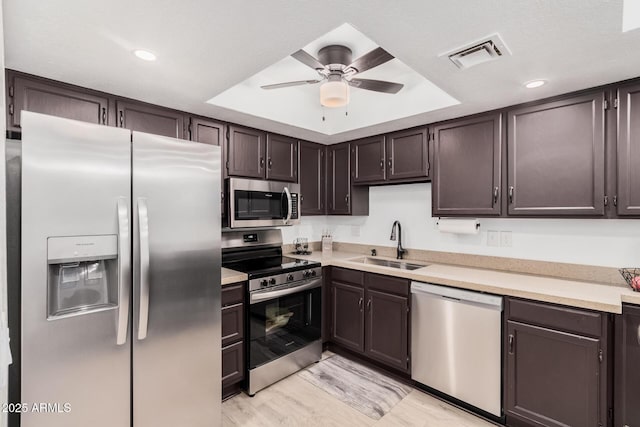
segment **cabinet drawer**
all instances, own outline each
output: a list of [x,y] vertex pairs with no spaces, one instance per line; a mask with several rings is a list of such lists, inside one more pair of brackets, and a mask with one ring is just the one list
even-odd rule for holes
[[244,302],[244,283],[237,284],[229,285],[222,287],[221,303],[222,307],[224,307]]
[[222,348],[222,386],[225,387],[236,383],[244,379],[244,342],[241,342]]
[[370,273],[366,273],[365,277],[365,281],[367,289],[373,289],[386,292],[403,296],[409,296],[409,280],[407,279],[400,278]]
[[224,347],[238,341],[242,340],[244,336],[244,312],[242,302],[234,305],[225,307],[221,310],[222,326],[222,346]]
[[589,336],[598,337],[602,336],[602,313],[543,303],[514,299],[509,299],[507,316],[511,320],[515,320],[560,330],[568,332],[581,334]]
[[364,272],[353,270],[341,268],[333,268],[331,274],[331,278],[336,281],[349,283],[350,284],[357,284],[363,287],[364,283]]

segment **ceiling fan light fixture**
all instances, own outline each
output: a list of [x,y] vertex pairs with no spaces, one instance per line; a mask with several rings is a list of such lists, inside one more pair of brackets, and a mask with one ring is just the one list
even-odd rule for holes
[[335,108],[344,106],[349,103],[349,97],[350,93],[348,84],[342,80],[336,81],[329,80],[323,83],[320,87],[320,104],[326,107]]

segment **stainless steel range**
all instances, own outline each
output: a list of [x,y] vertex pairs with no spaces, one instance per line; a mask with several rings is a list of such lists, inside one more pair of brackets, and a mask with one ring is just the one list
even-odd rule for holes
[[248,379],[246,387],[249,396],[310,364],[320,360],[322,351],[321,332],[321,298],[322,272],[320,263],[282,256],[282,235],[280,229],[223,232],[222,245],[222,266],[247,273],[249,277],[248,296],[249,305],[246,316],[247,358]]

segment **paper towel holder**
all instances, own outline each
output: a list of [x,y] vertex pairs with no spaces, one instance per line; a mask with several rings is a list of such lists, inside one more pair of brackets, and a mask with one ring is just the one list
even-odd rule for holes
[[[465,218],[446,218],[438,217],[436,223],[436,227],[439,231],[444,232],[456,233],[465,234],[475,234],[479,233],[480,227],[480,223],[479,219]],[[441,230],[441,221],[449,221],[454,222],[458,221],[463,222],[474,222],[474,227],[469,229],[468,227],[465,231]],[[450,228],[446,226],[442,228]]]

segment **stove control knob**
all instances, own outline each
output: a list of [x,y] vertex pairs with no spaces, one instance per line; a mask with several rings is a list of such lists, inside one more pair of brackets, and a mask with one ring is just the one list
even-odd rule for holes
[[294,276],[291,274],[289,274],[286,279],[288,280],[286,281],[292,281],[294,280]]
[[275,285],[276,284],[276,280],[275,278],[271,278],[269,281],[270,286],[271,285]]
[[260,286],[262,287],[266,287],[268,285],[268,281],[265,279],[264,279],[260,281]]
[[317,275],[317,272],[314,270],[311,271],[311,276],[314,277]]

